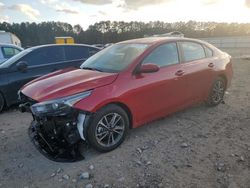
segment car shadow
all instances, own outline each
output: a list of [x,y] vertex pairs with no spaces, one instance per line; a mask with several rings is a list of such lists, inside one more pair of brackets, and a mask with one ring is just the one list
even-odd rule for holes
[[[137,128],[133,129],[131,129],[128,133],[124,143],[116,149],[119,152],[120,149],[123,149],[123,147],[128,148],[131,146],[138,135],[143,137],[144,136],[149,132],[153,134],[157,128],[161,128],[165,124],[171,124],[172,126],[176,126],[174,123],[180,119],[184,119],[189,118],[190,113],[197,114],[202,113],[206,113],[210,109],[212,108],[207,108],[207,107],[203,102],[202,104],[198,104],[178,112],[169,115],[164,117],[145,124]],[[91,147],[87,144],[82,144],[81,149],[81,153],[84,157],[84,160],[80,160],[82,161],[86,161],[93,160],[101,155],[113,155],[114,153],[113,152],[103,153],[97,151]],[[4,113],[9,112],[18,111],[18,106],[16,105],[4,111]],[[41,156],[39,157],[36,155],[42,155],[37,151],[32,154],[32,156],[38,160],[42,160]],[[35,150],[35,146],[32,145],[32,150],[33,151]],[[46,159],[52,161],[44,156],[42,157]],[[27,136],[28,138],[28,134],[26,134]],[[27,128],[28,130],[28,125]]]
[[[130,147],[130,145],[133,145],[133,140],[140,135],[144,135],[150,132],[154,134],[155,129],[160,128],[166,124],[171,124],[175,126],[175,122],[181,120],[181,119],[186,120],[190,120],[190,113],[197,114],[211,112],[213,108],[208,108],[206,104],[204,103],[200,103],[187,108],[182,110],[178,112],[173,113],[161,118],[152,121],[142,125],[139,127],[132,129],[129,130],[125,140],[123,144],[116,149],[117,150],[121,149],[123,147]],[[83,152],[82,152],[84,156],[86,161],[87,161],[105,153],[102,153],[95,150],[88,145],[87,145],[83,147]],[[187,129],[191,128],[187,126],[188,127],[183,126],[183,128]]]

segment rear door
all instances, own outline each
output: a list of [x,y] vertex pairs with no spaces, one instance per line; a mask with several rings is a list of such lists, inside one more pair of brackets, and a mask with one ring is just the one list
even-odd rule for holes
[[187,92],[188,98],[190,102],[203,100],[207,93],[212,81],[212,73],[213,65],[211,57],[212,55],[212,51],[208,51],[207,54],[203,45],[199,43],[187,41],[182,41],[184,42],[179,42],[179,45],[182,52],[183,62],[183,69],[185,73],[187,81]]
[[134,75],[133,82],[134,87],[132,95],[133,95],[133,101],[131,104],[135,110],[136,116],[136,121],[140,124],[165,115],[171,112],[173,112],[185,106],[186,98],[186,84],[185,75],[181,74],[182,68],[182,64],[179,63],[179,58],[178,51],[176,43],[172,42],[173,43],[167,43],[159,46],[155,49],[143,60],[142,64],[146,64],[149,63],[158,65],[161,69],[157,72],[153,73],[146,73]]

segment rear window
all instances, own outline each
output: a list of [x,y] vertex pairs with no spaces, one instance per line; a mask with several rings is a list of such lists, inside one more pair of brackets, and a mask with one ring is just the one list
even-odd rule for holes
[[200,59],[207,57],[206,56],[203,46],[197,43],[191,42],[182,42],[181,45],[183,50],[184,58],[185,62],[192,61]]

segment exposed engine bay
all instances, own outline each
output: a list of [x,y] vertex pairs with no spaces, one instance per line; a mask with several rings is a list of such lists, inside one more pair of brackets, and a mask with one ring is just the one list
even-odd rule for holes
[[32,142],[41,153],[48,158],[54,161],[61,162],[71,162],[78,161],[84,159],[83,152],[83,147],[87,145],[86,139],[83,134],[83,129],[84,123],[86,119],[86,115],[78,110],[71,108],[64,112],[59,115],[57,111],[55,114],[51,113],[47,114],[35,114],[31,109],[31,105],[37,104],[34,100],[30,99],[25,96],[22,96],[23,103],[19,106],[21,112],[32,112],[33,120],[29,128],[28,132]]

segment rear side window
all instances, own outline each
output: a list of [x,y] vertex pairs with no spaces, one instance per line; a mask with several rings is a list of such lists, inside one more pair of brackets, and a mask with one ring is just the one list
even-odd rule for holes
[[155,49],[144,59],[143,64],[147,64],[150,63],[158,65],[159,67],[163,67],[169,65],[171,65],[179,63],[179,60],[177,47],[176,43],[168,43],[160,46]]
[[184,59],[186,62],[191,61],[192,61],[204,58],[206,57],[204,49],[201,44],[190,42],[181,42],[181,44],[183,51]]
[[89,49],[88,47],[78,46],[65,46],[64,49],[65,47],[65,51],[66,59],[69,61],[74,60],[85,59],[89,57]]
[[29,67],[30,66],[34,66],[46,64],[57,63],[63,61],[64,61],[64,56],[63,47],[61,46],[52,46],[48,47],[45,47],[37,49],[36,49],[32,51],[21,59],[22,61],[26,61]]
[[9,58],[15,55],[21,51],[15,48],[9,47],[2,47],[2,50],[4,58]]
[[206,57],[211,58],[209,57],[213,57],[213,51],[209,48],[206,46],[204,46],[205,51],[206,53]]

